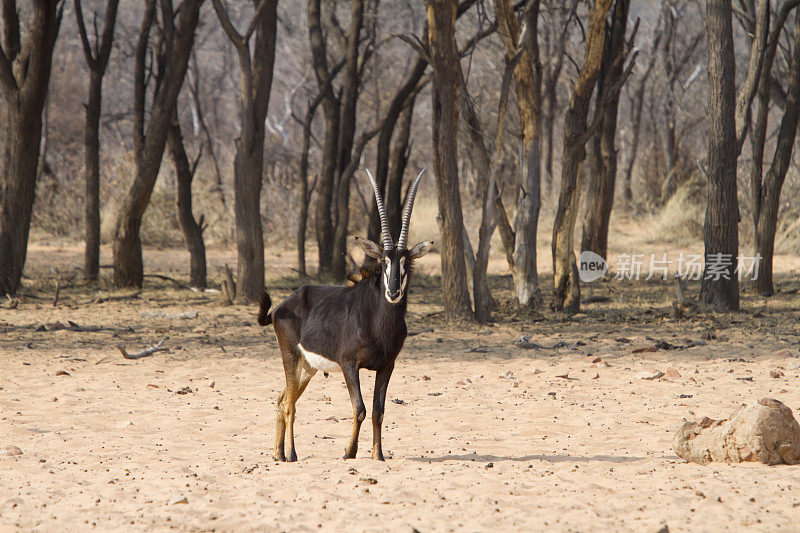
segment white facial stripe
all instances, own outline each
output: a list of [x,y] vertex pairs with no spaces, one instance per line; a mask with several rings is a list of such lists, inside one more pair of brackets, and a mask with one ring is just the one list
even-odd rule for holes
[[297,346],[308,365],[313,369],[325,372],[340,372],[341,368],[339,364],[316,353],[307,351],[299,342]]

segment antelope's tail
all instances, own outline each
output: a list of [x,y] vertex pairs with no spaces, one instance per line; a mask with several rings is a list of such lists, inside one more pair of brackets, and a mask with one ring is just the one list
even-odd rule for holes
[[265,290],[261,298],[260,307],[258,317],[258,323],[262,326],[266,326],[272,323],[272,317],[269,311],[272,304],[271,299],[268,292]]

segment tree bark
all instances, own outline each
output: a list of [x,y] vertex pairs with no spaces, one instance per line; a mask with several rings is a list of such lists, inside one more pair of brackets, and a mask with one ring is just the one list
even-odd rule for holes
[[585,146],[588,129],[587,118],[591,96],[600,72],[603,57],[605,38],[605,20],[613,0],[595,0],[590,15],[584,61],[573,88],[569,107],[566,114],[564,128],[561,186],[553,233],[552,250],[554,269],[554,308],[575,314],[580,308],[580,291],[573,239],[574,226],[580,201],[580,191],[578,180],[586,153]]
[[469,317],[471,312],[464,257],[463,222],[458,178],[457,155],[458,109],[457,105],[458,61],[455,37],[456,2],[452,0],[427,0],[428,41],[433,72],[433,85],[432,106],[433,116],[432,133],[434,166],[439,204],[439,214],[442,239],[441,251],[443,300],[446,317],[451,320]]
[[14,295],[19,288],[26,256],[31,217],[35,194],[42,130],[42,114],[48,92],[53,50],[61,22],[62,4],[57,0],[42,0],[33,3],[33,11],[23,47],[20,42],[20,31],[16,5],[13,0],[2,1],[3,42],[0,57],[0,82],[5,100],[6,127],[0,182],[0,295]]
[[[236,152],[234,162],[234,206],[236,225],[238,279],[236,298],[241,303],[259,303],[264,290],[264,248],[260,206],[264,160],[265,123],[271,90],[276,45],[277,19],[277,0],[258,0],[253,2],[255,12],[245,33],[241,34],[234,28],[220,0],[213,0],[213,6],[226,33],[236,49],[241,73],[240,92],[240,134],[236,141]],[[251,51],[251,40],[255,36]]]
[[363,20],[364,0],[352,0],[351,5],[351,19],[347,39],[346,60],[343,73],[342,101],[340,116],[340,130],[338,134],[338,153],[337,164],[338,186],[336,204],[337,213],[332,252],[331,273],[335,279],[344,279],[346,272],[347,237],[349,221],[350,175],[343,173],[351,159],[356,128],[356,115],[360,81],[359,70],[359,43]]
[[195,220],[192,209],[192,193],[191,188],[196,169],[197,161],[193,166],[190,162],[184,147],[180,124],[176,113],[168,133],[168,142],[170,153],[175,169],[177,186],[176,207],[179,220],[190,256],[190,285],[202,289],[206,289],[206,258],[202,222],[205,217],[200,216],[200,224]]
[[386,196],[385,203],[390,231],[395,235],[399,235],[402,221],[402,207],[404,200],[402,192],[402,182],[410,153],[409,140],[416,96],[414,93],[409,99],[398,120],[399,125],[389,159],[389,170],[386,182]]
[[707,207],[704,226],[705,268],[701,289],[701,299],[713,309],[719,311],[730,311],[739,309],[738,279],[735,270],[738,253],[738,225],[739,217],[736,180],[737,152],[735,121],[735,64],[732,28],[732,9],[730,0],[707,0],[708,76],[709,80],[708,115],[708,162]]
[[143,280],[143,265],[140,232],[141,223],[156,181],[166,143],[167,130],[175,110],[178,95],[184,79],[199,17],[199,10],[204,0],[184,0],[178,11],[176,24],[172,20],[165,21],[165,27],[172,27],[165,37],[165,44],[163,77],[154,96],[148,124],[144,129],[144,58],[155,11],[155,2],[151,0],[147,5],[137,47],[137,57],[134,106],[136,111],[134,136],[135,154],[135,172],[134,181],[124,200],[116,222],[113,239],[114,284],[118,287],[141,287]]
[[[617,167],[617,153],[615,143],[619,97],[622,84],[618,83],[623,73],[623,64],[614,60],[624,52],[629,5],[629,0],[617,0],[614,9],[609,36],[606,43],[596,99],[597,105],[603,108],[596,111],[602,113],[599,126],[590,141],[589,174],[581,251],[589,250],[607,259],[607,245],[610,215],[613,207]],[[613,85],[613,92],[606,95],[602,88]],[[606,102],[601,101],[606,98]]]
[[340,110],[338,100],[334,94],[331,82],[331,74],[328,67],[326,42],[322,32],[320,0],[309,0],[308,12],[309,37],[311,46],[313,65],[319,89],[323,96],[322,103],[325,122],[325,129],[320,173],[317,179],[318,190],[315,211],[316,234],[318,246],[318,275],[331,275],[333,256],[334,228],[331,213],[333,204],[335,175],[337,168],[338,144],[340,128]]
[[[780,203],[781,190],[792,159],[792,154],[795,142],[800,112],[800,10],[798,10],[795,21],[794,36],[794,48],[789,85],[772,163],[762,183],[760,177],[762,167],[763,145],[765,139],[762,133],[760,140],[761,145],[756,154],[759,159],[758,165],[754,164],[754,168],[759,174],[753,194],[758,200],[754,202],[755,238],[755,248],[757,255],[761,257],[758,275],[753,281],[755,292],[764,295],[774,294],[773,271],[774,242]],[[765,101],[769,102],[769,82],[767,81],[762,96]],[[767,69],[761,75],[768,81],[771,73]],[[765,130],[766,114],[758,119],[763,121]],[[765,66],[772,67],[771,59]]]
[[85,58],[89,67],[89,83],[84,136],[85,154],[85,195],[84,202],[85,224],[84,277],[87,281],[95,281],[99,274],[100,232],[100,160],[99,124],[101,112],[103,79],[112,47],[119,0],[109,0],[106,5],[102,35],[96,42],[94,51],[88,39],[80,0],[75,0],[76,18]]

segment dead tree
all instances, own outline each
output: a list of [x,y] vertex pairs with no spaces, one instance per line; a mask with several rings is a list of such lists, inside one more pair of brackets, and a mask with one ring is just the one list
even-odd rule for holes
[[356,115],[360,83],[359,65],[363,59],[359,53],[359,47],[364,15],[364,0],[352,0],[350,25],[346,38],[345,61],[342,76],[340,115],[338,138],[338,148],[335,210],[337,214],[333,242],[331,265],[331,274],[336,279],[343,279],[346,273],[347,241],[349,218],[350,183],[352,174],[348,175],[344,171],[355,157],[353,153],[356,129]]
[[705,268],[701,289],[701,300],[715,310],[739,310],[738,280],[735,270],[738,253],[738,227],[739,217],[736,176],[738,154],[734,113],[736,105],[735,84],[735,66],[731,0],[708,0],[706,22],[707,26],[709,91],[708,96],[708,146],[707,205],[704,228]]
[[605,45],[605,21],[613,0],[594,0],[590,12],[586,40],[584,61],[573,87],[569,107],[565,115],[561,183],[557,212],[553,229],[552,252],[554,271],[554,283],[553,304],[555,309],[575,313],[580,309],[580,291],[576,260],[573,248],[573,232],[580,201],[580,190],[578,179],[586,155],[585,144],[592,134],[587,119],[591,97],[600,73]]
[[16,0],[3,0],[0,4],[0,17],[2,21],[2,49],[0,53],[0,84],[5,100],[5,131],[2,164],[0,176],[0,295],[14,295],[19,287],[26,256],[29,231],[36,186],[42,131],[42,114],[46,101],[51,70],[52,56],[61,21],[63,3],[59,0],[37,0],[32,2],[30,22],[21,41],[20,22]]
[[434,166],[438,196],[440,227],[442,237],[441,252],[443,301],[447,319],[465,318],[471,316],[471,307],[467,285],[466,267],[464,259],[463,222],[458,177],[457,156],[458,108],[457,101],[459,69],[457,65],[458,55],[455,39],[456,2],[452,0],[427,0],[428,44],[433,74],[432,103],[432,138]]
[[337,169],[338,141],[340,126],[340,111],[339,102],[334,92],[331,73],[328,63],[327,45],[322,29],[320,0],[308,0],[308,24],[313,66],[322,100],[325,129],[321,160],[321,165],[317,181],[317,199],[315,209],[316,234],[318,246],[318,273],[323,275],[331,273],[333,256],[334,225],[331,216],[331,211],[333,203],[335,174]]
[[519,54],[513,73],[518,111],[522,127],[525,174],[521,176],[514,225],[514,239],[512,271],[517,302],[520,307],[536,308],[541,306],[543,301],[538,278],[536,249],[538,232],[538,221],[541,202],[541,163],[540,140],[541,84],[542,67],[539,55],[538,32],[539,0],[532,0],[525,11],[524,30],[519,25],[510,0],[495,0],[500,34],[505,45],[507,62],[512,61],[515,55]]
[[236,141],[236,152],[234,166],[234,207],[236,222],[238,281],[237,299],[242,302],[251,303],[259,301],[264,289],[264,251],[260,207],[264,158],[265,124],[272,84],[277,24],[277,0],[254,0],[254,14],[244,33],[240,33],[231,22],[221,0],[213,0],[213,5],[224,31],[236,49],[241,73],[239,105],[240,109],[240,133]]
[[630,0],[616,0],[608,30],[596,95],[596,113],[600,114],[598,126],[589,142],[588,165],[588,183],[583,222],[583,233],[580,249],[592,251],[607,259],[607,245],[610,215],[613,207],[617,169],[617,152],[615,144],[618,108],[623,73],[623,64],[615,60],[624,52],[626,41],[626,31]]
[[555,119],[559,109],[558,96],[558,86],[566,54],[567,41],[569,34],[570,22],[575,18],[579,0],[557,1],[542,2],[541,17],[544,23],[541,29],[541,51],[539,55],[543,58],[541,76],[541,147],[543,174],[543,189],[548,198],[554,186],[553,167],[553,138],[555,127]]
[[[75,0],[75,14],[85,58],[89,69],[89,78],[88,99],[85,107],[86,117],[84,142],[85,150],[85,196],[84,200],[85,224],[84,278],[89,281],[96,280],[99,274],[100,230],[100,156],[99,123],[100,119],[103,81],[113,42],[117,11],[119,0],[108,0],[105,9],[103,27],[101,37],[97,33],[97,25],[93,25],[95,32],[93,46],[89,41],[83,15],[81,0]],[[97,12],[94,17],[96,22]]]
[[177,186],[176,203],[177,214],[190,256],[190,286],[202,289],[206,289],[206,255],[203,234],[205,229],[204,218],[202,214],[197,221],[193,215],[192,204],[192,184],[202,153],[202,144],[194,162],[190,162],[184,146],[179,119],[176,112],[168,133],[168,146],[175,170]]
[[135,170],[134,180],[121,206],[113,234],[113,256],[114,282],[117,287],[141,286],[143,281],[142,247],[140,237],[141,223],[158,175],[166,143],[167,132],[175,112],[177,99],[184,79],[203,0],[184,0],[175,11],[170,0],[160,0],[163,31],[164,64],[160,82],[155,89],[149,113],[149,120],[145,122],[146,110],[146,60],[151,30],[156,14],[156,0],[147,0],[136,46],[134,61],[134,148]]
[[755,250],[760,259],[758,275],[753,281],[755,292],[764,295],[774,294],[773,269],[774,244],[782,186],[791,163],[798,125],[798,117],[800,113],[800,8],[795,15],[793,47],[783,110],[773,157],[765,176],[763,172],[767,127],[774,85],[772,72],[776,51],[783,27],[790,12],[797,7],[798,1],[786,1],[775,18],[766,47],[758,91],[759,102],[756,120],[751,137],[753,160],[750,170],[751,191],[753,203],[753,216],[755,231]]

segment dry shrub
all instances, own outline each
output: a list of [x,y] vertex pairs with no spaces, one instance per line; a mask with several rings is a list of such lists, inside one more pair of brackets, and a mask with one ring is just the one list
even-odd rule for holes
[[701,182],[695,179],[679,187],[668,201],[660,210],[646,218],[646,222],[643,224],[644,230],[652,241],[668,243],[678,246],[689,246],[703,240],[703,228],[705,209],[705,203],[703,199],[703,187]]

